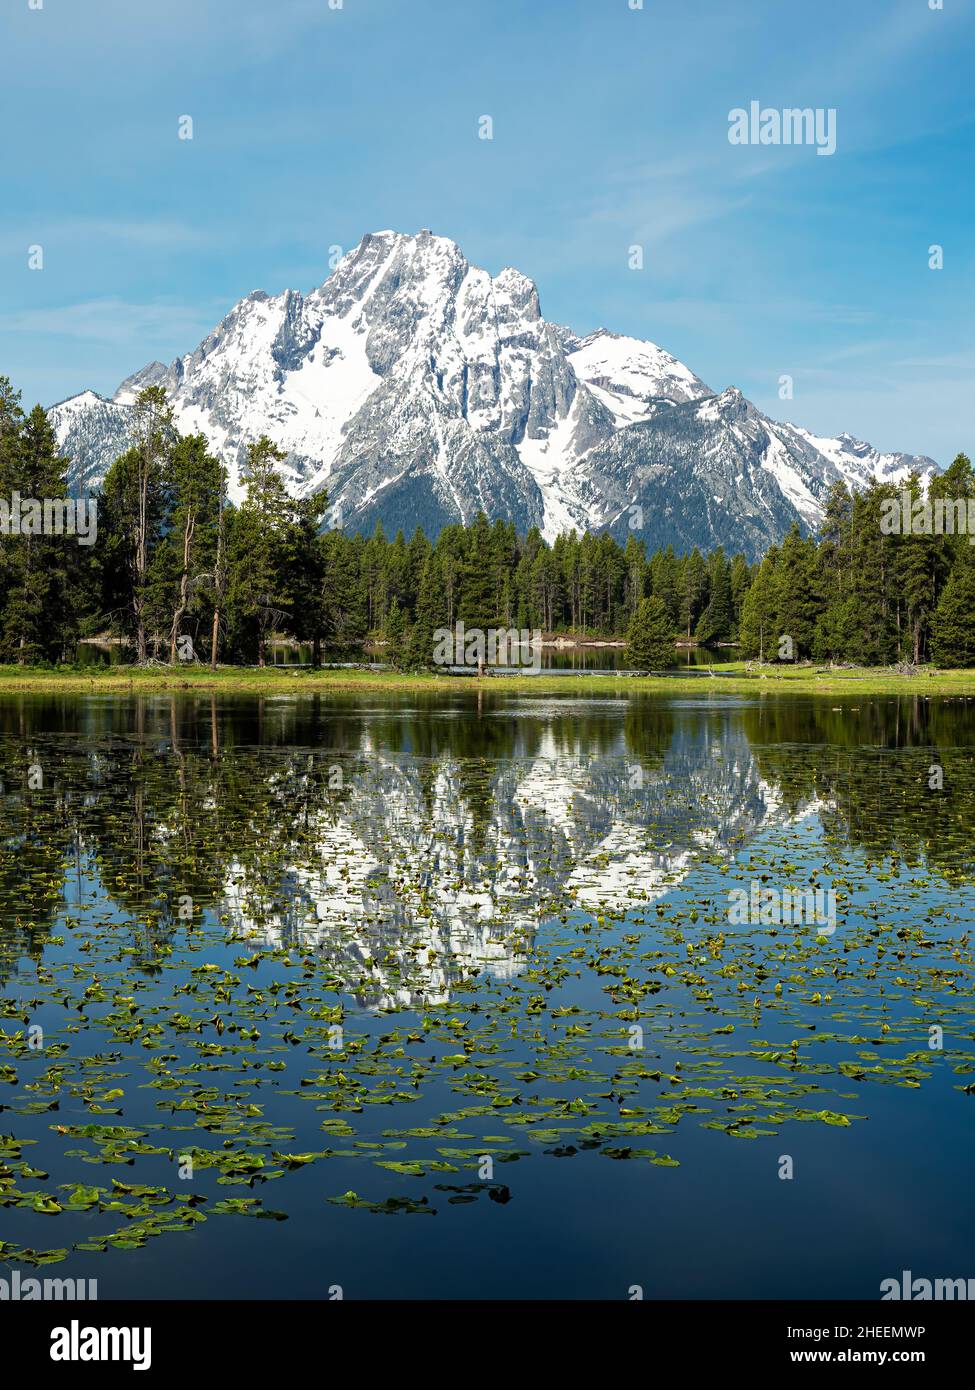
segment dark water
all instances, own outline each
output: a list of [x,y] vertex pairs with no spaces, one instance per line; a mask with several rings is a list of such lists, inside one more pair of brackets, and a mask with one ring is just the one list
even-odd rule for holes
[[[545,648],[542,655],[542,667],[546,670],[571,670],[578,671],[601,670],[626,670],[633,664],[628,660],[625,647],[602,647],[590,645],[584,645],[571,648]],[[702,647],[675,648],[671,665],[675,668],[686,667],[705,667],[712,664],[734,660],[737,654],[734,648],[712,650]]]
[[[970,701],[606,697],[592,700],[457,690],[446,697],[27,697],[0,701],[0,1107],[0,1258],[23,1273],[98,1279],[99,1294],[176,1297],[382,1297],[624,1297],[638,1284],[646,1297],[878,1297],[885,1277],[975,1278],[975,1211],[970,1200],[975,1070],[971,929],[974,915],[975,705]],[[752,887],[832,892],[833,924],[732,921],[729,894]]]
[[[586,644],[568,648],[545,647],[542,654],[542,669],[547,670],[621,670],[629,668],[625,648]],[[674,648],[673,668],[688,667],[702,667],[736,659],[738,649],[730,647],[715,649],[694,646]],[[79,642],[75,652],[75,662],[82,666],[107,666],[123,664],[131,659],[131,653],[121,646]],[[271,645],[269,663],[278,666],[308,666],[312,664],[313,652],[310,644],[277,643]],[[323,657],[324,662],[338,664],[360,664],[367,661],[382,664],[384,655],[382,646],[325,651]]]

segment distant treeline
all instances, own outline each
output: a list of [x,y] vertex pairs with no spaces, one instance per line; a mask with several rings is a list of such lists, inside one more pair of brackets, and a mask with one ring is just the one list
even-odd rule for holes
[[[384,641],[387,658],[406,668],[431,664],[435,630],[463,621],[467,628],[514,627],[600,638],[626,634],[643,599],[660,600],[653,608],[674,636],[708,645],[739,641],[746,656],[807,658],[875,664],[933,656],[943,664],[975,664],[975,645],[970,634],[975,563],[966,535],[885,534],[880,508],[900,493],[880,484],[852,497],[841,483],[833,488],[819,538],[804,538],[797,527],[757,565],[719,550],[677,556],[671,547],[648,554],[635,531],[623,547],[606,533],[563,534],[549,547],[535,528],[519,538],[512,524],[478,515],[469,526],[448,525],[433,544],[422,532],[388,538],[379,526],[371,537],[326,528],[326,493],[298,500],[289,496],[276,466],[285,457],[267,437],[249,446],[242,474],[246,494],[236,507],[227,498],[227,474],[203,435],[180,436],[160,387],[142,391],[133,410],[133,444],[110,468],[99,496],[96,543],[84,546],[63,535],[27,533],[0,535],[0,660],[28,663],[72,660],[78,639],[106,633],[127,640],[136,660],[264,662],[273,636],[309,643],[316,661],[326,652],[353,651],[372,638]],[[0,377],[0,504],[13,497],[47,499],[68,496],[67,469],[42,407],[24,417],[16,391]],[[931,487],[947,498],[975,496],[971,464],[963,455]],[[911,495],[921,497],[918,479],[910,480]]]

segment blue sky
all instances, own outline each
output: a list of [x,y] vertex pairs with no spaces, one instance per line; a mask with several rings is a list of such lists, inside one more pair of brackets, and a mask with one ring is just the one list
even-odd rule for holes
[[[459,242],[469,260],[495,271],[511,263],[537,281],[544,315],[584,331],[602,325],[661,343],[717,389],[735,383],[766,412],[829,434],[847,430],[881,447],[929,454],[944,464],[959,450],[975,451],[975,176],[975,0],[856,0],[643,0],[478,0],[266,0],[42,0],[1,1],[0,48],[5,58],[0,110],[7,134],[0,213],[0,371],[45,405],[88,386],[107,393],[143,363],[187,352],[249,290],[309,289],[326,278],[330,246],[352,247],[367,230],[430,228]],[[836,108],[837,153],[826,158],[807,146],[732,146],[728,112],[754,101],[765,107]],[[28,270],[28,246],[43,246],[44,270]],[[628,269],[628,247],[644,246],[644,270]],[[494,140],[477,139],[479,116],[493,117]],[[944,269],[929,269],[930,245],[944,246]],[[193,141],[177,139],[182,115],[194,118]],[[794,377],[794,400],[779,399],[781,375]]]

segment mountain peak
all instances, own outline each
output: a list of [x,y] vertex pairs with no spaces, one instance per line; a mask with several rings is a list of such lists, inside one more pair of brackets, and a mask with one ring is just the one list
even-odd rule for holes
[[767,419],[732,385],[718,395],[678,359],[653,342],[601,327],[581,337],[543,319],[535,282],[510,265],[494,274],[469,263],[457,243],[423,227],[413,234],[387,230],[367,233],[312,293],[255,291],[239,301],[199,345],[167,366],[153,361],[123,381],[111,402],[89,392],[53,407],[50,413],[62,451],[74,460],[74,486],[95,486],[131,440],[131,404],[146,385],[162,385],[184,432],[203,432],[228,468],[232,497],[241,496],[240,471],[249,444],[265,433],[287,453],[281,471],[289,489],[301,495],[327,487],[330,501],[352,529],[423,527],[431,536],[451,522],[471,520],[478,511],[512,521],[521,532],[537,525],[549,541],[562,531],[625,526],[634,500],[641,502],[647,543],[672,540],[680,549],[719,543],[757,555],[797,518],[814,526],[831,483],[841,476],[859,485],[873,466],[892,472],[928,461],[881,455],[845,436],[830,440]]

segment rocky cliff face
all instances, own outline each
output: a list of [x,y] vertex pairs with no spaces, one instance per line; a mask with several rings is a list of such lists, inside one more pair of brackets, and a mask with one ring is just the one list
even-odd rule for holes
[[513,521],[521,532],[537,525],[550,540],[569,527],[632,530],[652,544],[724,546],[756,555],[796,519],[814,526],[831,482],[840,477],[859,486],[873,474],[899,481],[913,466],[926,473],[936,467],[930,459],[880,454],[846,435],[830,440],[767,419],[733,387],[716,396],[691,370],[654,344],[600,330],[583,338],[542,318],[536,285],[512,268],[493,276],[467,262],[456,243],[423,230],[414,237],[383,231],[368,235],[311,294],[255,292],[239,302],[196,350],[166,366],[155,361],[124,381],[110,400],[86,390],[49,411],[62,448],[74,461],[76,488],[96,487],[129,438],[131,405],[142,386],[164,386],[182,432],[204,432],[229,469],[235,497],[247,445],[265,432],[289,454],[281,470],[296,494],[327,487],[336,516],[346,528],[426,529],[432,535],[449,522],[470,520],[478,510]]

